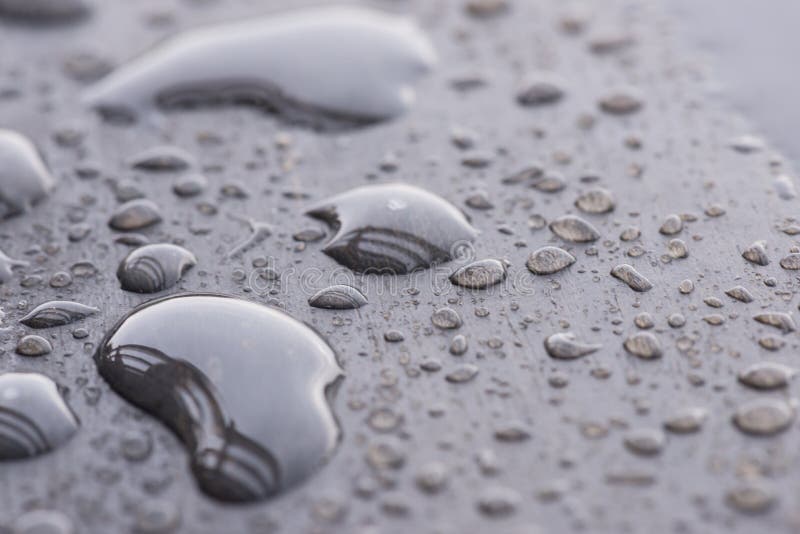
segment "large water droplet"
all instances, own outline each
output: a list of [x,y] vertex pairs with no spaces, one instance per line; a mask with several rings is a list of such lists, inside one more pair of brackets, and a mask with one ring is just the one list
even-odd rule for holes
[[322,128],[333,119],[340,124],[372,122],[391,118],[403,112],[413,103],[415,82],[430,70],[435,62],[435,53],[427,38],[413,22],[403,17],[357,7],[324,7],[277,14],[264,18],[187,31],[169,40],[123,66],[91,88],[85,96],[89,104],[107,115],[129,118],[156,105],[169,108],[219,103],[247,103],[268,109],[291,121],[309,124]]
[[70,439],[78,429],[78,420],[61,396],[55,383],[49,378],[43,375],[32,373],[0,373],[0,460],[8,460],[26,458],[40,455],[55,449]]
[[226,296],[189,294],[153,301],[135,309],[108,333],[94,357],[100,373],[121,396],[159,418],[179,436],[191,454],[191,467],[200,487],[212,496],[225,501],[250,501],[264,499],[307,478],[330,456],[340,433],[326,397],[342,374],[332,350],[314,331],[280,311]]
[[31,207],[49,194],[56,185],[56,181],[46,166],[36,148],[29,139],[16,132],[9,130],[0,129],[0,219],[9,217],[27,212]]
[[360,187],[330,198],[307,212],[309,216],[323,220],[336,230],[336,234],[325,247],[324,252],[341,264],[357,272],[375,272],[383,274],[404,274],[452,259],[459,254],[459,247],[468,245],[478,233],[456,208],[438,196],[416,187],[400,184],[386,184]]

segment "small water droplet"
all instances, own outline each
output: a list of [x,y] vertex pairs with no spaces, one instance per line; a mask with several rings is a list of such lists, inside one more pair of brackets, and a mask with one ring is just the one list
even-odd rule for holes
[[176,284],[187,270],[196,265],[197,261],[193,254],[182,247],[170,244],[152,244],[137,248],[130,252],[121,262],[117,271],[117,277],[123,290],[139,293],[154,293],[168,289]]
[[98,308],[93,307],[74,302],[66,301],[51,301],[40,305],[24,316],[20,321],[23,325],[33,328],[48,328],[66,325],[85,318],[98,312]]
[[351,309],[357,309],[364,306],[368,303],[367,298],[356,288],[348,285],[338,284],[321,290],[311,297],[308,302],[312,307],[328,309],[336,309],[340,310]]
[[[369,272],[403,274],[453,259],[460,246],[470,242],[478,235],[460,211],[439,197],[416,187],[400,184],[385,184],[357,188],[331,198],[308,211],[308,215],[326,222],[337,232],[324,249],[325,253],[341,264],[357,272]],[[388,209],[392,205],[402,206],[402,209]]]
[[575,359],[593,353],[602,348],[602,345],[585,343],[577,340],[576,336],[570,332],[559,333],[554,334],[546,338],[545,345],[546,350],[551,357],[558,359]]
[[781,399],[759,398],[746,402],[738,407],[733,417],[733,421],[737,427],[745,433],[764,436],[776,434],[788,428],[793,422],[795,415],[795,408],[786,401]]
[[138,230],[161,222],[162,218],[160,210],[156,204],[149,199],[138,198],[124,203],[117,208],[112,215],[109,221],[109,226],[114,229],[120,231],[127,231]]
[[589,223],[580,217],[572,215],[564,215],[552,221],[549,226],[552,232],[562,239],[572,242],[581,243],[593,242],[600,238],[600,233]]
[[639,332],[630,336],[625,340],[623,345],[626,351],[643,359],[653,359],[660,358],[663,352],[659,340],[652,334],[648,332]]
[[505,279],[507,274],[506,264],[502,261],[494,259],[487,259],[473,262],[461,267],[450,276],[450,281],[456,285],[472,289],[484,289],[499,283]]
[[612,276],[626,283],[632,290],[639,292],[646,292],[653,288],[652,284],[632,266],[627,264],[622,264],[614,267],[611,271]]
[[773,362],[758,362],[742,370],[738,375],[739,381],[743,384],[756,389],[764,390],[779,389],[787,386],[790,381],[798,371],[788,366]]

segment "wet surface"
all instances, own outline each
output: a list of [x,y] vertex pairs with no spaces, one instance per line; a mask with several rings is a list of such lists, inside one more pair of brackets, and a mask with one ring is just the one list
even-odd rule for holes
[[[110,122],[82,104],[105,73],[117,78],[141,60],[158,67],[170,36],[193,36],[229,22],[261,28],[288,2],[147,0],[140,2],[93,2],[88,16],[55,24],[0,18],[0,109],[5,127],[29,138],[58,184],[25,213],[0,221],[0,251],[17,262],[1,261],[0,371],[39,371],[62,385],[82,427],[71,438],[45,456],[2,463],[0,528],[47,522],[82,532],[518,532],[795,532],[800,524],[796,410],[797,284],[793,255],[799,250],[794,169],[768,128],[710,90],[719,79],[668,7],[636,0],[602,2],[373,0],[366,6],[409,14],[439,60],[423,77],[391,79],[386,92],[356,66],[314,79],[309,109],[292,99],[278,116],[235,105],[197,105],[167,113],[149,89],[124,102],[141,111],[135,123]],[[190,468],[192,449],[151,412],[137,408],[99,375],[92,358],[117,321],[153,297],[209,291],[280,309],[313,327],[338,356],[346,375],[331,402],[342,440],[322,465],[271,500],[245,506],[228,505],[202,491]],[[144,244],[170,244],[192,252],[197,263],[156,296],[122,290],[116,274],[121,260]],[[318,109],[332,79],[383,100],[401,86],[413,88],[415,96],[368,126]],[[19,322],[37,306],[51,301],[74,302],[100,310],[74,322],[38,330]],[[356,310],[309,306],[316,292],[343,284],[358,289],[369,302]],[[531,272],[526,263],[542,247],[558,247],[569,265],[544,275]],[[261,414],[272,408],[273,381],[252,372],[256,387],[241,388]],[[212,344],[242,331],[209,327],[199,318],[185,337]],[[641,293],[609,274],[625,263],[653,286]],[[25,335],[41,336],[53,350],[35,357],[15,352]],[[382,228],[380,248],[366,249],[343,236]],[[336,199],[340,228],[305,214]],[[467,288],[449,280],[459,270],[483,260],[496,261],[464,278]],[[117,229],[107,224],[126,202],[150,201],[146,210],[127,210]],[[559,353],[573,358],[551,357],[544,342],[555,334]],[[375,265],[410,274],[361,275]],[[386,47],[373,45],[363,55],[384,60]],[[402,45],[395,59],[418,61]],[[401,195],[385,193],[390,184],[406,184]],[[366,188],[381,191],[374,196],[355,195]],[[216,385],[215,369],[202,371]],[[222,351],[230,359],[248,352]]]

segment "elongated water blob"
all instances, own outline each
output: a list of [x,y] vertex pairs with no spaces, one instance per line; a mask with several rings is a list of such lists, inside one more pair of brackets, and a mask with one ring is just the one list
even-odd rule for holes
[[88,90],[84,101],[105,114],[130,117],[158,106],[162,108],[209,103],[250,103],[265,107],[289,119],[324,126],[313,116],[320,115],[356,123],[381,121],[402,113],[414,102],[414,83],[430,70],[435,62],[435,52],[422,31],[408,18],[363,8],[338,6],[302,9],[258,19],[187,31],[170,39],[123,66]]
[[63,326],[97,313],[100,309],[93,307],[84,305],[76,302],[66,301],[52,301],[39,305],[21,319],[20,323],[32,328],[48,328],[56,326]]
[[215,498],[227,501],[253,501],[265,499],[308,478],[333,452],[340,433],[328,401],[342,373],[332,348],[313,330],[279,310],[227,296],[204,294],[186,294],[148,302],[125,317],[106,335],[94,356],[100,375],[124,398],[154,415],[175,432],[190,452],[190,466],[201,489]]
[[0,219],[6,218],[24,213],[30,210],[32,206],[44,199],[55,187],[56,181],[46,166],[34,144],[26,137],[12,130],[0,129]]
[[460,211],[440,197],[417,187],[401,184],[382,184],[356,188],[326,200],[308,211],[307,215],[327,222],[337,232],[324,248],[324,253],[357,273],[404,274],[429,267],[434,264],[449,261],[460,253],[460,247],[467,247],[478,234]]
[[63,399],[55,383],[48,377],[34,373],[15,373],[0,374],[0,461],[27,458],[40,455],[55,449],[70,439],[78,429],[79,423],[77,418]]

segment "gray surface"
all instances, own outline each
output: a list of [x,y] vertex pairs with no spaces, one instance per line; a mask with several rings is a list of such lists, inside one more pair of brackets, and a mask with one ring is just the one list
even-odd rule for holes
[[[49,456],[0,466],[0,525],[32,507],[56,508],[71,516],[79,532],[131,532],[139,509],[156,499],[180,511],[183,533],[260,532],[273,522],[284,532],[515,532],[516,527],[545,532],[792,532],[800,528],[797,425],[777,437],[755,438],[743,435],[729,421],[737,404],[757,396],[796,396],[796,383],[786,393],[751,392],[736,382],[736,372],[750,363],[768,359],[794,365],[797,333],[784,336],[786,347],[771,355],[756,344],[761,335],[781,335],[750,319],[759,310],[795,311],[797,277],[777,264],[796,241],[776,229],[796,213],[796,202],[781,200],[772,190],[775,154],[771,150],[743,156],[727,147],[731,137],[754,132],[752,127],[706,90],[712,77],[681,33],[681,24],[647,2],[607,1],[592,9],[586,34],[569,37],[558,31],[559,16],[572,7],[560,2],[515,1],[513,15],[481,22],[465,17],[459,3],[431,1],[376,3],[414,12],[433,38],[441,60],[437,71],[419,86],[417,106],[398,121],[338,136],[294,130],[256,112],[241,109],[170,115],[162,121],[125,129],[106,125],[79,106],[80,85],[64,78],[61,61],[72,51],[93,51],[119,63],[181,27],[266,12],[288,2],[100,2],[94,17],[78,25],[37,29],[2,23],[0,30],[0,87],[18,87],[21,97],[0,102],[2,125],[22,130],[38,142],[62,181],[55,194],[32,214],[2,223],[0,249],[33,262],[25,272],[44,275],[44,286],[25,289],[15,280],[1,287],[5,322],[14,329],[3,337],[0,369],[42,371],[70,389],[69,400],[84,425],[73,441]],[[182,447],[162,425],[123,402],[98,376],[90,356],[107,328],[145,297],[121,292],[113,272],[128,249],[116,244],[106,222],[116,203],[105,178],[134,179],[162,208],[166,220],[148,233],[153,241],[179,241],[200,260],[176,290],[220,291],[263,302],[277,301],[288,313],[315,326],[337,351],[346,373],[334,405],[344,440],[330,463],[307,483],[279,499],[256,506],[226,507],[205,497],[195,488]],[[310,309],[305,299],[325,284],[298,273],[342,273],[317,243],[298,253],[290,234],[317,223],[302,216],[305,205],[369,181],[374,173],[379,181],[400,180],[425,187],[457,205],[476,189],[487,190],[495,208],[485,213],[467,209],[481,234],[476,242],[476,257],[506,257],[511,263],[508,284],[489,292],[458,290],[444,280],[455,264],[416,276],[362,281],[371,304],[355,312]],[[557,239],[546,229],[531,233],[526,220],[535,212],[550,220],[572,210],[585,171],[596,172],[618,200],[614,214],[589,217],[604,235],[591,256],[586,245],[568,247],[579,260],[567,272],[536,278],[524,268],[528,253]],[[170,192],[172,176],[134,173],[123,164],[133,153],[167,141],[189,150],[208,168],[211,186],[204,198],[218,205],[220,214],[209,218]],[[56,351],[44,360],[24,360],[12,351],[24,329],[15,322],[31,307],[58,296],[96,306],[103,312],[84,321],[91,337],[77,341],[66,326],[48,331]],[[707,407],[712,415],[699,435],[670,436],[663,452],[653,459],[634,456],[622,444],[625,428],[659,427],[672,410],[684,404]],[[567,96],[556,106],[524,111],[514,103],[516,82],[531,70],[554,70],[567,81]],[[398,440],[406,465],[386,474],[386,486],[367,499],[355,495],[354,480],[372,473],[364,459],[369,446],[391,437]],[[261,255],[271,256],[286,279],[274,296],[247,293],[231,274]],[[641,361],[625,353],[621,344],[641,311],[652,313],[665,355],[660,361]],[[727,489],[753,479],[776,493],[779,503],[767,514],[749,518],[725,505]],[[605,348],[578,361],[560,362],[547,357],[542,342],[567,324],[583,340],[602,343]],[[551,196],[499,180],[533,161],[565,175],[567,190]],[[638,86],[647,104],[640,113],[624,119],[596,113],[596,101],[614,87]],[[436,330],[429,321],[433,309],[448,303],[461,314],[470,348],[460,359],[446,351],[453,333]],[[448,135],[454,125],[478,131],[480,151],[494,154],[491,166],[483,170],[466,169]],[[672,213],[696,214],[680,236],[689,244],[690,258],[662,263],[668,239],[657,232],[663,218]],[[514,514],[493,520],[480,512],[476,503],[493,486],[512,488],[521,498]],[[623,52],[600,57],[587,51],[587,42],[606,28],[628,28],[638,43]],[[242,215],[272,224],[274,234],[237,260],[224,257],[247,233]],[[430,461],[442,462],[450,473],[447,488],[433,497],[416,488],[415,475]],[[46,286],[50,274],[91,258],[100,274],[59,290]],[[154,453],[141,463],[121,458],[120,437],[128,431],[153,435]],[[640,295],[607,274],[613,265],[630,262],[656,286]],[[387,407],[403,418],[394,436],[382,436],[367,425],[369,412]],[[629,259],[617,236],[628,224],[640,225],[645,256]],[[756,239],[767,239],[771,265],[757,268],[741,259],[741,250]],[[449,80],[473,72],[483,73],[490,85],[468,95],[453,93]],[[51,138],[54,130],[73,126],[87,133],[81,149],[59,149]],[[66,241],[70,215],[83,210],[94,231],[81,244]],[[522,443],[500,443],[493,433],[514,420],[528,428],[532,438]],[[608,484],[606,475],[633,471],[653,475],[654,483],[645,487]],[[468,384],[449,384],[443,376],[461,363],[477,364],[480,374]],[[228,181],[241,181],[252,194],[248,200],[219,199],[217,189]],[[490,477],[480,471],[475,456],[488,448],[499,458],[500,472]],[[105,177],[90,181],[78,180],[72,171],[82,160],[97,162]],[[729,300],[722,291],[741,283],[757,297],[750,305]],[[609,427],[606,438],[587,440],[579,429],[587,421]],[[442,360],[442,372],[413,373],[425,356]],[[400,169],[386,176],[377,168],[388,152],[396,153]],[[683,329],[669,329],[665,317],[678,310],[688,318]],[[702,210],[714,201],[728,210],[720,219],[705,218]],[[292,148],[281,152],[273,142],[280,131],[292,133]],[[146,22],[153,13],[171,13],[173,22],[156,28]],[[386,329],[402,330],[406,341],[392,345],[382,340]],[[554,390],[547,382],[555,373],[569,377],[568,387]],[[577,126],[580,115],[596,114],[595,128],[585,131]],[[709,313],[723,313],[726,323],[714,328],[701,320]],[[677,285],[690,277],[697,287],[689,297],[678,294]],[[721,298],[725,307],[714,311],[702,302],[707,295]],[[635,134],[644,142],[641,150],[626,149],[625,138]],[[224,141],[211,147],[197,141],[207,131]],[[345,511],[339,520],[325,520],[331,502]],[[536,496],[548,488],[561,489],[555,502]],[[286,200],[287,191],[309,193],[309,200]],[[630,176],[632,164],[644,167],[641,177]],[[100,388],[100,402],[91,404],[92,388]],[[512,227],[514,236],[497,232],[500,224]],[[766,276],[777,278],[776,288],[764,286]],[[688,352],[677,347],[687,338],[693,341]],[[490,310],[486,318],[475,315],[478,306]],[[703,377],[703,385],[691,385],[690,376]]]

